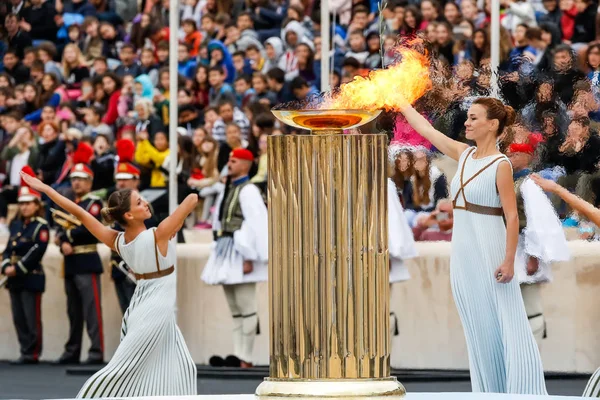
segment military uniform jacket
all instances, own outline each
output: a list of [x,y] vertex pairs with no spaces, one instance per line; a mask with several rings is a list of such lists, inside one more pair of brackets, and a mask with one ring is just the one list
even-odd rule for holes
[[[70,243],[75,253],[64,257],[64,272],[65,276],[82,274],[103,273],[103,267],[96,247],[99,242],[87,229],[83,224],[74,228],[67,230],[61,229],[58,236],[60,241],[61,247],[64,242]],[[89,193],[76,203],[100,221],[101,217],[102,201],[97,197]]]
[[10,227],[10,237],[3,253],[3,257],[1,266],[2,272],[8,267],[12,265],[16,267],[16,276],[10,277],[7,283],[7,287],[11,290],[24,290],[34,292],[44,292],[45,288],[45,277],[41,262],[42,258],[46,251],[49,238],[49,230],[47,222],[38,216],[27,220],[16,218],[11,221]]

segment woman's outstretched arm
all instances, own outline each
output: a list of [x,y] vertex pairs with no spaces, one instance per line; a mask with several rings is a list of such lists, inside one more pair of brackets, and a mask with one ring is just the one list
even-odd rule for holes
[[[188,216],[195,208],[198,202],[198,194],[190,194],[185,199],[176,209],[175,211],[160,223],[156,230],[156,238],[157,242],[164,244],[174,236],[181,227]],[[160,244],[159,248],[163,248]]]
[[401,110],[407,121],[419,134],[429,141],[440,151],[451,158],[458,161],[461,155],[468,146],[468,145],[457,141],[450,138],[441,132],[437,130],[431,125],[429,121],[420,114],[411,106],[407,105],[404,109]]
[[531,179],[546,192],[551,192],[557,195],[576,211],[584,216],[597,226],[600,226],[600,210],[578,196],[571,193],[566,189],[553,181],[542,178],[536,174],[532,174]]
[[100,241],[110,248],[114,250],[114,242],[118,232],[104,225],[93,216],[73,202],[61,195],[52,188],[42,182],[38,179],[22,172],[21,176],[26,183],[32,188],[46,194],[59,206],[74,216]]

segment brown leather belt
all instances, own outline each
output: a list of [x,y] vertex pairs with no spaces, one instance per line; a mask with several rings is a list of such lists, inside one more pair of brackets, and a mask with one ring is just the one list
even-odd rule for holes
[[91,244],[89,245],[85,245],[73,246],[73,254],[81,254],[92,253],[97,252],[97,245],[95,244]]
[[148,280],[160,278],[171,274],[174,270],[174,266],[169,267],[169,268],[161,270],[155,272],[140,274],[135,273],[134,275],[137,281],[138,280]]
[[453,208],[459,210],[463,210],[479,214],[497,216],[503,216],[503,209],[500,207],[496,207],[484,206],[466,202],[465,206],[457,206],[455,201],[453,204]]

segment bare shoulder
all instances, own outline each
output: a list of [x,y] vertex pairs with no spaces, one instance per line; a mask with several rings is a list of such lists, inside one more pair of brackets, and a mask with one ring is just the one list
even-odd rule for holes
[[507,158],[502,158],[504,159],[499,160],[497,168],[496,177],[499,189],[503,186],[510,185],[512,191],[513,181],[513,173],[512,166],[510,162]]
[[467,150],[471,148],[468,144],[456,141],[455,142],[455,147],[454,149],[456,153],[455,155],[448,154],[448,156],[458,162],[463,156],[463,155]]

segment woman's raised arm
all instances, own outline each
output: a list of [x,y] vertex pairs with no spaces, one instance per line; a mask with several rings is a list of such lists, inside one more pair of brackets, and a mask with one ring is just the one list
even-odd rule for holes
[[578,196],[569,192],[569,191],[555,182],[544,178],[536,174],[532,174],[531,179],[546,192],[551,192],[557,195],[576,211],[584,216],[597,226],[600,226],[600,210]]
[[31,188],[46,194],[59,206],[74,216],[100,241],[113,250],[114,250],[114,242],[118,232],[104,225],[93,216],[73,202],[65,197],[61,195],[52,188],[42,182],[38,179],[21,171],[21,177]]
[[457,141],[450,138],[441,132],[435,129],[426,118],[425,118],[411,106],[407,105],[401,112],[405,117],[408,123],[422,136],[429,141],[440,151],[451,158],[458,161],[461,155],[468,147],[468,145]]
[[160,223],[156,230],[156,239],[159,245],[159,248],[163,248],[160,244],[164,244],[174,236],[182,226],[185,220],[188,216],[195,208],[198,202],[198,194],[190,194],[185,199],[175,210],[175,211]]

